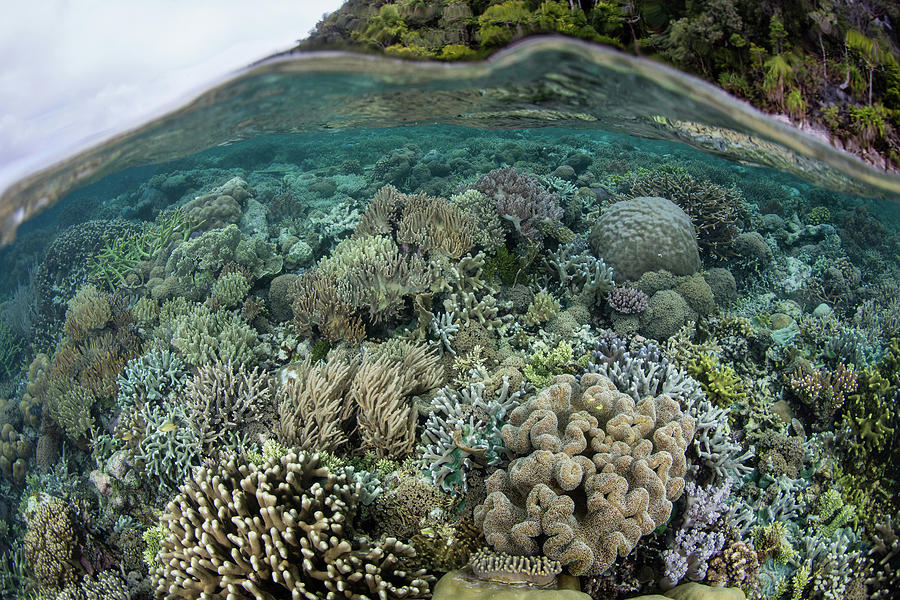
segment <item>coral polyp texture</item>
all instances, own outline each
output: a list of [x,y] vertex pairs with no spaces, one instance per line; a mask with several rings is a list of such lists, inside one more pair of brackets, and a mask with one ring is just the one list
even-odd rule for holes
[[563,564],[574,575],[595,575],[604,571],[620,556],[627,556],[642,537],[669,519],[673,502],[682,494],[687,466],[685,453],[694,433],[694,420],[682,412],[678,402],[665,394],[635,403],[631,397],[618,391],[610,380],[596,374],[585,374],[579,383],[573,376],[558,376],[553,383],[512,411],[502,434],[507,446],[516,456],[506,470],[497,470],[487,481],[488,498],[475,511],[476,523],[484,529],[486,541],[498,551],[529,556],[541,553]]

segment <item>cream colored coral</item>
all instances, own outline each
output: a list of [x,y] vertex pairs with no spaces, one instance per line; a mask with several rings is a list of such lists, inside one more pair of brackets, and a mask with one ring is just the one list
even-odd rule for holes
[[335,450],[346,444],[348,437],[347,424],[353,420],[365,448],[373,451],[380,457],[403,458],[414,448],[417,413],[412,397],[443,385],[443,372],[436,352],[428,345],[395,340],[366,350],[361,359],[348,359],[345,354],[333,351],[324,363],[314,363],[309,360],[287,366],[280,371],[282,386],[277,394],[279,421],[276,431],[282,443],[307,448]]
[[628,555],[642,535],[646,535],[669,518],[673,502],[683,492],[686,463],[684,453],[694,434],[694,419],[682,413],[678,402],[667,396],[648,397],[635,404],[631,396],[618,392],[610,380],[596,374],[585,374],[579,384],[572,375],[561,375],[549,386],[512,411],[502,434],[507,447],[519,456],[510,463],[508,470],[498,470],[487,481],[488,498],[475,512],[476,523],[483,529],[486,539],[497,551],[523,555],[543,554],[564,564],[573,575],[593,575],[601,573],[619,557]]
[[359,362],[347,360],[343,355],[333,355],[326,361],[314,362],[309,358],[285,371],[285,382],[276,395],[279,418],[277,429],[279,439],[286,444],[308,450],[336,451],[346,445],[348,438],[343,425],[354,413],[355,407],[346,394]]
[[112,317],[112,310],[106,294],[101,293],[95,286],[89,284],[81,287],[73,298],[68,303],[64,328],[65,333],[78,342],[82,340],[92,331],[103,328]]
[[411,547],[391,538],[371,542],[351,530],[358,502],[359,484],[349,483],[345,474],[333,474],[320,465],[319,456],[300,452],[274,458],[259,466],[232,459],[219,470],[199,469],[167,507],[160,522],[167,535],[161,540],[155,577],[157,597],[193,599],[222,598],[351,598],[363,600],[428,597],[431,583],[423,571],[404,571],[400,562],[416,553]]

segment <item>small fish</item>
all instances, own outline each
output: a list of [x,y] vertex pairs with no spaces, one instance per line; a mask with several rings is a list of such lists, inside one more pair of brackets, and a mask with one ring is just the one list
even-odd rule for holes
[[159,427],[159,432],[167,433],[176,430],[179,426],[169,421],[168,421]]

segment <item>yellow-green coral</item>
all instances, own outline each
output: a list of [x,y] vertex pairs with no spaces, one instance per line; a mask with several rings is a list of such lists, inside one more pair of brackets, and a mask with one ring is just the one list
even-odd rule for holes
[[819,527],[823,535],[828,538],[833,537],[837,530],[852,521],[856,520],[856,507],[851,504],[845,504],[839,491],[830,488],[819,496],[817,504],[817,511],[819,519]]
[[812,208],[807,216],[807,222],[811,225],[818,225],[829,221],[831,217],[830,210],[826,207],[821,205]]
[[731,367],[720,365],[717,358],[711,354],[703,354],[697,359],[691,360],[687,366],[688,373],[698,381],[711,402],[720,407],[727,407],[743,400],[747,395],[742,381],[735,373]]
[[528,308],[524,319],[526,324],[533,326],[544,323],[557,314],[560,309],[560,303],[545,288],[537,293]]
[[[528,364],[524,369],[524,375],[528,382],[536,388],[540,389],[548,386],[554,377],[561,374],[571,372],[574,365],[574,353],[570,344],[563,341],[554,348],[545,350],[539,349],[533,354]],[[584,356],[580,359],[583,363]]]
[[231,271],[220,276],[213,286],[211,293],[211,297],[223,306],[230,308],[237,306],[245,299],[250,289],[250,283],[245,275],[239,271]]
[[781,564],[785,564],[795,556],[797,552],[786,538],[786,528],[783,522],[777,521],[763,527],[757,526],[753,528],[752,533],[754,546],[761,555],[771,555],[776,562]]
[[103,329],[112,317],[112,310],[107,295],[99,291],[95,286],[89,284],[81,287],[73,298],[69,301],[64,326],[65,333],[76,341],[81,341],[93,331]]
[[152,573],[161,566],[158,560],[158,555],[160,548],[160,544],[167,532],[160,524],[147,529],[143,533],[143,538],[145,545],[145,549],[143,553],[143,557],[144,561]]
[[236,365],[250,363],[255,359],[257,348],[257,337],[255,331],[238,315],[225,311],[213,312],[207,305],[197,304],[188,309],[185,313],[175,317],[172,322],[171,342],[186,362],[196,365],[217,360],[224,362],[231,362]]

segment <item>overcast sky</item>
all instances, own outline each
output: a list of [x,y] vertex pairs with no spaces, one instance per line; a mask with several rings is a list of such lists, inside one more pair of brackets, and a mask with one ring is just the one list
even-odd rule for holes
[[107,0],[28,0],[4,2],[0,29],[0,191],[42,162],[43,158],[82,145],[86,139],[100,139],[123,126],[157,114],[180,99],[187,99],[203,89],[204,84],[262,57],[287,48],[309,32],[324,13],[336,10],[343,0]]

